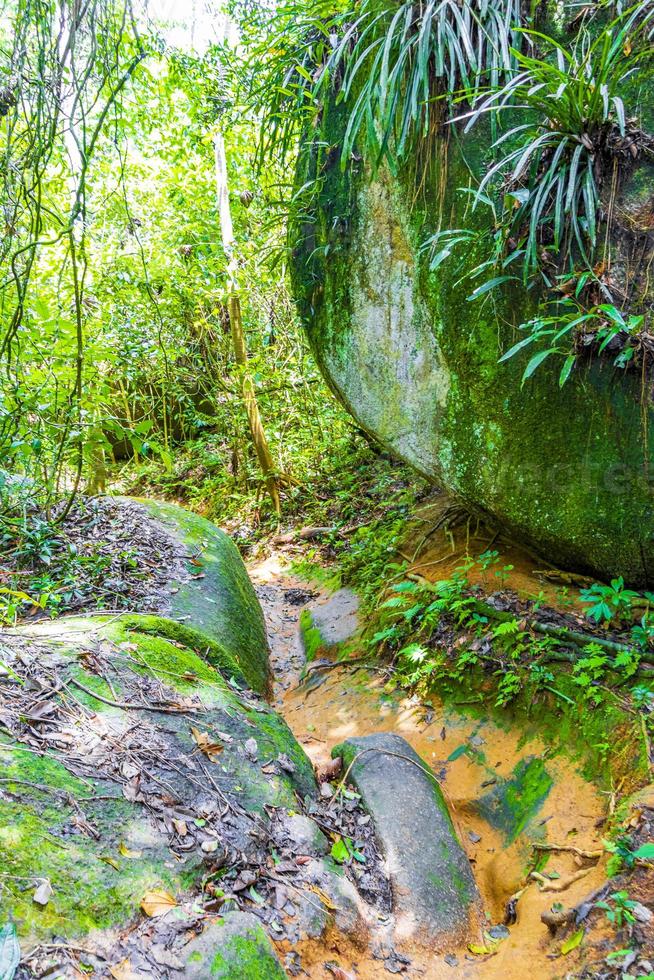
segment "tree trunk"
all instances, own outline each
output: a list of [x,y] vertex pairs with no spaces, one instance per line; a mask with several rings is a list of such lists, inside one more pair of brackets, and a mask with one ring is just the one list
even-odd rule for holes
[[281,504],[276,469],[266,436],[257,402],[254,383],[249,371],[248,360],[237,281],[237,264],[233,249],[234,239],[229,198],[225,149],[222,135],[218,130],[214,138],[216,186],[223,244],[228,260],[228,274],[230,282],[228,305],[232,342],[236,361],[240,369],[243,400],[247,415],[252,440],[267,490],[277,515],[281,515]]
[[248,369],[248,362],[241,314],[240,299],[236,293],[232,292],[229,298],[229,311],[232,339],[236,361],[242,372],[242,391],[252,439],[263,476],[276,513],[281,515],[281,504],[274,462],[267,441],[258,406],[253,382]]

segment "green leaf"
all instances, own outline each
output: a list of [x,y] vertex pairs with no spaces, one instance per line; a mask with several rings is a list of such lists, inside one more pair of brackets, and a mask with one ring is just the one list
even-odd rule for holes
[[499,364],[513,357],[517,352],[530,344],[536,339],[534,333],[513,345],[499,360]]
[[392,590],[398,592],[414,592],[419,591],[419,586],[414,581],[407,580],[392,586]]
[[649,842],[642,845],[633,853],[633,858],[638,859],[647,860],[654,859],[654,842]]
[[561,951],[562,955],[566,955],[575,949],[579,947],[584,936],[584,929],[582,927],[565,940],[561,947]]
[[350,859],[350,850],[344,838],[340,838],[332,845],[331,852],[331,856],[337,863],[342,864],[347,863]]
[[400,596],[395,596],[388,599],[383,603],[382,603],[380,608],[395,608],[404,606],[406,601],[404,597]]
[[467,301],[471,302],[503,283],[509,281],[517,281],[516,276],[503,275],[501,276],[495,277],[487,281],[477,288],[467,297]]
[[559,386],[563,387],[570,375],[576,361],[576,355],[570,353],[565,361],[559,377]]
[[295,69],[298,74],[307,81],[313,85],[313,80],[311,75],[309,73],[302,65],[296,64]]
[[483,946],[478,944],[468,944],[468,950],[475,955],[480,956],[487,956],[492,955],[497,952],[497,944],[491,944]]
[[542,351],[532,357],[527,366],[523,375],[522,381],[525,381],[532,376],[535,371],[545,359],[553,353],[555,353],[555,349],[547,349],[549,350]]
[[20,961],[20,949],[14,925],[11,923],[6,923],[0,930],[0,980],[13,980]]

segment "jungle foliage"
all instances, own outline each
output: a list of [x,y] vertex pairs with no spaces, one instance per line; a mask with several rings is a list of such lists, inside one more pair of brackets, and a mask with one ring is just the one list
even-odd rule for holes
[[[625,292],[611,279],[611,223],[616,194],[637,159],[652,159],[653,137],[641,128],[638,73],[650,71],[654,50],[651,0],[625,6],[602,1],[557,13],[545,6],[469,0],[461,4],[430,0],[418,3],[360,0],[345,11],[341,5],[294,4],[306,20],[309,9],[314,16],[311,31],[277,52],[263,83],[274,124],[266,129],[266,148],[284,154],[291,129],[303,131],[310,144],[326,98],[344,107],[344,142],[337,149],[342,168],[358,167],[361,154],[373,169],[386,165],[396,172],[411,160],[421,160],[423,183],[442,147],[473,129],[491,130],[491,146],[484,174],[460,191],[471,198],[472,210],[485,209],[489,216],[465,229],[442,226],[422,243],[433,271],[449,259],[448,276],[459,277],[471,281],[470,302],[495,302],[509,282],[533,294],[540,307],[536,321],[520,325],[529,337],[506,353],[507,358],[531,343],[539,349],[527,366],[526,378],[550,355],[562,356],[561,383],[567,382],[578,359],[580,332],[586,345],[591,332],[604,353],[604,334],[619,322],[616,365],[622,369],[636,363],[640,345],[631,338],[648,328],[638,289]],[[472,269],[463,260],[473,250],[484,258]],[[293,4],[286,3],[280,24],[288,20]]]
[[6,0],[0,22],[0,99],[4,235],[0,253],[0,494],[4,535],[15,542],[34,508],[45,522],[63,521],[78,491],[101,491],[124,463],[145,465],[154,460],[163,472],[172,470],[176,446],[210,435],[223,491],[259,496],[262,488],[241,399],[241,370],[234,357],[227,306],[228,279],[216,198],[214,139],[219,125],[225,137],[241,281],[248,283],[242,306],[252,376],[273,447],[276,467],[289,476],[288,486],[310,479],[323,446],[345,431],[343,416],[327,396],[301,333],[287,287],[282,201],[292,182],[292,167],[255,154],[261,120],[252,98],[245,105],[239,77],[250,56],[217,39],[199,49],[174,46],[165,23],[151,20],[145,8],[128,0],[91,0],[83,5],[36,0]]
[[[19,526],[28,501],[37,502],[48,520],[64,516],[79,489],[102,490],[117,460],[156,461],[164,470],[173,466],[174,446],[207,435],[218,445],[223,486],[236,492],[261,489],[241,400],[241,368],[234,362],[227,305],[228,277],[216,203],[214,140],[219,127],[227,139],[232,209],[242,280],[249,285],[243,306],[252,377],[286,492],[316,469],[322,447],[344,432],[344,418],[327,397],[300,331],[287,287],[286,266],[294,244],[286,230],[314,222],[313,186],[294,188],[294,161],[304,142],[312,140],[326,98],[343,104],[348,121],[339,161],[347,168],[363,149],[372,166],[400,167],[409,154],[491,118],[494,162],[472,194],[473,207],[493,211],[484,260],[471,272],[471,301],[488,302],[510,279],[544,292],[545,305],[505,357],[533,345],[526,378],[550,355],[562,356],[561,384],[573,374],[580,332],[595,339],[601,352],[619,342],[618,367],[637,361],[638,336],[648,325],[635,300],[613,296],[607,275],[604,189],[628,160],[650,151],[650,137],[637,128],[628,80],[652,58],[652,11],[649,0],[621,10],[605,2],[591,6],[574,25],[572,44],[545,33],[564,29],[517,2],[431,0],[417,4],[382,0],[288,0],[274,5],[232,0],[226,7],[241,41],[237,46],[217,39],[199,51],[173,47],[163,26],[130,0],[92,0],[81,7],[29,0],[5,0],[0,25],[0,101],[5,235],[0,250],[2,289],[0,301],[0,452],[5,521]],[[474,245],[478,231],[444,228],[423,244],[433,270]]]

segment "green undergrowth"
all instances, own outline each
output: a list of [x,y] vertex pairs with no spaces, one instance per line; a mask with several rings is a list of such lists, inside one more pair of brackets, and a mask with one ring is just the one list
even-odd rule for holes
[[[393,663],[392,685],[462,705],[466,712],[508,725],[518,722],[525,730],[524,742],[537,735],[578,761],[585,776],[609,788],[634,789],[649,778],[648,741],[654,733],[654,672],[650,675],[647,661],[653,658],[654,620],[649,611],[651,597],[625,588],[619,578],[608,585],[597,583],[580,594],[586,609],[585,643],[569,643],[557,636],[540,633],[531,625],[538,621],[542,599],[514,604],[515,613],[489,605],[481,591],[470,584],[467,573],[475,562],[471,558],[450,578],[430,585],[407,577],[407,561],[398,555],[421,494],[407,488],[397,492],[386,513],[379,511],[371,522],[359,528],[326,569],[330,580],[353,587],[362,598],[362,612],[366,624],[365,639],[370,655]],[[487,552],[476,560],[505,599],[513,595],[505,590],[508,574],[497,552]],[[314,559],[296,565],[294,570],[324,585],[319,552]],[[613,639],[620,649],[610,650],[601,644]]]
[[[588,607],[588,629],[542,621],[535,603],[519,603],[507,592],[496,593],[491,602],[469,581],[468,574],[473,561],[457,570],[451,578],[433,583],[407,577],[392,584],[370,625],[367,642],[372,653],[393,661],[393,682],[427,697],[434,692],[441,698],[508,721],[519,718],[527,736],[535,733],[579,760],[587,776],[613,789],[622,783],[634,788],[648,778],[648,737],[654,730],[651,714],[654,687],[647,662],[652,657],[649,612],[629,629],[624,621],[624,603],[644,598],[626,590],[600,586],[581,594]],[[597,623],[598,607],[605,626],[613,625],[618,631],[610,634]]]
[[[361,432],[349,424],[333,439],[328,452],[316,443],[302,460],[303,480],[283,489],[281,524],[269,509],[254,486],[240,486],[237,480],[224,475],[219,486],[213,483],[212,472],[217,463],[213,436],[179,446],[170,472],[155,462],[126,465],[117,476],[115,485],[128,493],[174,500],[213,520],[232,532],[238,529],[237,542],[243,552],[280,528],[309,526],[334,527],[334,533],[325,537],[324,543],[306,549],[306,563],[323,564],[341,556],[345,575],[351,565],[363,572],[365,562],[359,545],[371,536],[365,534],[381,521],[387,526],[389,514],[407,515],[411,502],[426,491],[427,484],[409,468],[371,445]],[[340,535],[344,528],[349,532],[344,538]]]

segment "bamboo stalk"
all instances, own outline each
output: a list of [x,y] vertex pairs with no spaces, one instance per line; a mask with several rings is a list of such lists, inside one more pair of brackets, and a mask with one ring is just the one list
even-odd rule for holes
[[223,137],[219,130],[214,135],[216,191],[223,245],[228,259],[229,294],[228,305],[232,342],[235,358],[241,373],[241,391],[248,420],[251,437],[267,490],[277,515],[281,515],[281,503],[279,491],[279,482],[260,413],[253,380],[249,371],[247,350],[237,278],[237,264],[234,252],[234,236],[229,197],[226,157]]

